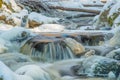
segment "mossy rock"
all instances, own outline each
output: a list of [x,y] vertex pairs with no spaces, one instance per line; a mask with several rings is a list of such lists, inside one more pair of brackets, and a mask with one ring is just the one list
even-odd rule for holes
[[107,22],[108,20],[108,24],[112,27],[115,19],[119,16],[119,13],[114,13],[112,16],[108,17]]
[[[83,69],[84,73],[87,73],[89,77],[90,76],[96,76],[103,77],[107,77],[109,72],[112,71],[117,77],[119,75],[120,71],[120,65],[118,61],[113,59],[108,58],[100,56],[93,56],[86,58],[83,62]],[[79,74],[81,71],[82,70],[79,70]]]
[[94,69],[94,74],[106,74],[106,75],[111,71],[115,73],[116,74],[120,72],[120,65],[116,64],[118,63],[113,61],[111,62],[107,61],[109,62],[102,60],[104,61],[99,62]]

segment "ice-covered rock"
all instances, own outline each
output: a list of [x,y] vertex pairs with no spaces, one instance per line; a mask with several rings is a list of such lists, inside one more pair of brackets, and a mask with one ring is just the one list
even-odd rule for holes
[[[6,18],[6,23],[14,26],[21,26],[22,20],[23,17],[27,15],[28,15],[28,11],[24,9],[22,10],[20,11],[22,12],[17,13],[13,13]],[[27,23],[25,22],[27,25],[28,23],[27,21]],[[23,27],[24,27],[24,26],[23,25]]]
[[7,16],[6,22],[7,24],[15,26],[20,26],[21,22],[21,19],[17,17],[12,14],[12,16],[11,14],[8,18]]
[[108,80],[116,80],[116,76],[111,70],[108,74]]
[[10,69],[15,70],[19,67],[18,64],[23,63],[25,63],[32,62],[32,61],[29,57],[17,52],[7,52],[9,53],[0,54],[0,60],[4,62]]
[[58,18],[56,18],[48,17],[39,13],[33,12],[31,13],[30,13],[28,17],[29,21],[29,27],[31,28],[39,26],[42,24],[49,23],[53,23],[57,21],[58,20],[60,19]]
[[120,28],[119,27],[114,30],[112,30],[116,32],[114,32],[114,36],[109,40],[109,45],[115,47],[116,47],[120,46],[120,39],[119,41],[120,37]]
[[[115,74],[120,73],[120,69],[119,71],[120,67],[120,64],[119,66],[118,61],[104,57],[100,56],[93,56],[89,57],[85,59],[84,60],[82,66],[83,64],[83,72],[87,74],[89,75],[87,76],[107,76],[107,74],[111,71],[113,71]],[[80,72],[81,74],[81,70],[79,71],[78,69],[78,74]]]
[[61,32],[65,30],[65,26],[64,26],[57,24],[42,24],[41,26],[31,29],[33,32]]
[[[33,80],[57,80],[57,79],[51,77],[49,73],[47,73],[47,71],[44,71],[42,68],[36,65],[27,65],[20,68],[15,71],[16,73],[20,75],[23,75],[23,74],[29,76],[33,78]],[[58,79],[58,80],[60,80]]]
[[[90,4],[94,5],[95,4],[104,4],[100,1],[102,0],[80,0],[82,4]],[[77,0],[77,1],[78,1],[79,0]]]
[[112,1],[107,1],[107,2],[104,6],[100,14],[96,17],[95,16],[94,22],[95,20],[94,25],[95,27],[96,25],[96,29],[100,29],[99,28],[104,26],[105,28],[105,26],[108,27],[115,27],[119,25],[119,10],[120,6],[118,5],[120,5],[120,1],[116,0],[110,0]]
[[24,75],[19,75],[15,73],[7,67],[4,63],[0,61],[0,78],[3,80],[33,80],[30,76]]
[[[8,42],[12,44],[12,46],[11,48],[10,46],[11,50],[15,50],[18,51],[21,46],[24,45],[24,44],[27,40],[31,38],[32,35],[33,37],[33,33],[26,29],[21,27],[17,27],[13,28],[8,31],[4,32],[0,34],[0,38],[4,39],[3,40]],[[6,45],[7,45],[7,44],[6,43]]]
[[0,31],[3,31],[1,32],[0,33],[1,34],[3,32],[7,31],[13,28],[13,26],[1,23],[0,26]]
[[2,0],[4,5],[6,5],[6,7],[10,10],[14,12],[18,12],[22,10],[21,9],[16,3],[15,0]]
[[[56,6],[66,7],[71,8],[83,8],[83,4],[82,6],[81,1],[77,0],[76,1],[74,0],[70,0],[66,1],[68,0],[65,0],[61,1],[57,1],[59,2],[55,1],[56,2],[53,1],[49,2],[48,1],[49,5]],[[72,5],[71,6],[71,4],[72,4]]]
[[107,54],[106,57],[118,60],[120,60],[120,49],[119,48],[117,49],[112,51]]

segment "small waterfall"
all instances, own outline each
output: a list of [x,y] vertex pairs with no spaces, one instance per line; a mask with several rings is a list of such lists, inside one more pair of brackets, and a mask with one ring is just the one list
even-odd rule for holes
[[27,42],[23,47],[22,45],[20,52],[31,57],[33,60],[37,61],[41,61],[46,62],[44,61],[51,62],[61,60],[70,59],[74,58],[75,54],[74,56],[74,53],[68,46],[64,41],[64,38],[47,37],[44,36],[37,36],[28,41]]

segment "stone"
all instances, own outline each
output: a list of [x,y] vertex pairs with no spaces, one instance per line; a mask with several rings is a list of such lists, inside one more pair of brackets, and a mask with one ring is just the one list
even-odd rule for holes
[[117,49],[112,51],[107,54],[106,57],[118,60],[120,60],[120,48]]
[[56,18],[48,17],[39,13],[33,12],[31,12],[28,17],[29,23],[29,27],[32,28],[40,26],[42,24],[49,23],[53,23],[57,21],[58,20],[60,19],[58,18]]
[[[108,77],[107,76],[110,71],[112,71],[116,74],[118,74],[120,72],[119,67],[120,69],[120,65],[119,65],[117,60],[111,59],[105,57],[99,56],[91,56],[85,59],[84,60],[82,65],[83,67],[83,72],[87,74],[89,76],[101,76],[106,77],[104,76]],[[80,70],[78,70],[78,73],[82,71]]]
[[74,54],[77,55],[81,54],[85,52],[85,48],[82,44],[71,38],[67,38],[63,41],[69,46],[67,47],[70,47]]

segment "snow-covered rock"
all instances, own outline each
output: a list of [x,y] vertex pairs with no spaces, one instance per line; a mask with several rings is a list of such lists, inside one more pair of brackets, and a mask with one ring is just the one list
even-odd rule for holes
[[21,11],[21,8],[16,4],[15,0],[2,0],[4,5],[6,5],[8,9],[14,12],[18,12]]
[[[104,4],[100,1],[102,0],[81,0],[79,1],[83,4],[93,4],[91,5],[98,4]],[[78,1],[79,0],[77,0],[77,1]]]
[[66,7],[71,8],[83,8],[83,6],[80,1],[76,0],[77,1],[73,0],[70,0],[66,1],[68,0],[65,0],[61,1],[55,1],[51,2],[53,1],[49,2],[48,1],[49,5],[56,6]]
[[41,26],[31,29],[33,32],[61,32],[65,30],[65,26],[64,26],[57,24],[42,24]]
[[116,47],[120,46],[120,39],[119,41],[120,37],[120,28],[119,27],[114,30],[112,31],[114,31],[114,35],[109,41],[109,45],[115,47]]
[[7,67],[4,63],[0,61],[0,78],[4,80],[34,80],[32,78],[26,75],[19,75],[15,73]]
[[111,70],[108,74],[108,80],[116,80],[116,76]]
[[[22,12],[17,13],[13,13],[6,18],[6,23],[14,26],[21,26],[22,20],[23,17],[27,15],[28,15],[28,11],[24,9],[22,10],[20,11]],[[27,22],[26,24],[28,24]]]
[[117,49],[112,51],[107,54],[106,57],[118,60],[120,60],[120,49],[119,48]]
[[60,80],[55,78],[55,76],[53,79],[53,75],[51,75],[46,71],[39,66],[35,65],[27,65],[25,66],[24,66],[16,70],[15,72],[20,75],[24,74],[25,75],[29,76],[33,78],[33,80]]
[[119,66],[118,61],[104,57],[100,56],[92,56],[90,57],[89,57],[83,61],[83,68],[85,69],[83,69],[85,72],[86,73],[90,76],[96,76],[94,75],[101,76],[107,76],[107,74],[111,71],[113,71],[115,74],[120,72],[119,67],[120,69],[120,64]]
[[[9,30],[13,28],[13,26],[1,23],[0,26],[0,31],[4,32]],[[1,34],[1,33],[0,32],[0,34]]]
[[[16,28],[12,28],[11,30],[4,32],[0,34],[0,38],[4,39],[3,40],[12,44],[12,46],[11,48],[10,46],[11,50],[15,50],[18,51],[21,46],[24,45],[24,44],[27,40],[31,38],[32,35],[33,37],[33,33],[26,29],[21,27],[14,27]],[[6,43],[6,45],[7,45],[7,44]]]
[[98,14],[96,18],[95,16],[94,22],[95,20],[94,25],[95,27],[96,25],[96,29],[99,29],[101,27],[115,27],[119,25],[119,15],[120,1],[118,0],[110,0],[112,1],[107,1],[107,2],[104,6],[100,14],[99,15]]
[[49,23],[53,23],[59,20],[59,18],[54,18],[45,16],[39,13],[33,12],[31,13],[30,13],[28,17],[29,21],[29,27],[32,28],[38,26],[40,26],[42,24]]
[[0,60],[4,62],[8,67],[14,71],[15,70],[19,68],[18,64],[23,63],[25,63],[32,62],[32,61],[29,57],[17,52],[7,52],[9,53],[0,54]]

